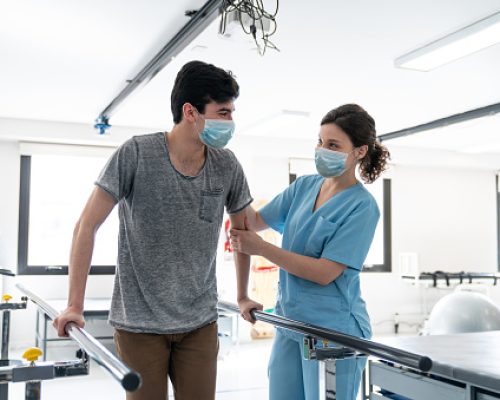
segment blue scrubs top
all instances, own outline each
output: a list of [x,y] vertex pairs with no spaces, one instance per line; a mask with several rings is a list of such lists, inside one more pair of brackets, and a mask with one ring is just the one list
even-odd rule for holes
[[[315,258],[324,258],[343,264],[347,267],[343,273],[332,282],[325,286],[297,277],[280,268],[279,286],[276,313],[285,317],[366,338],[371,338],[371,327],[365,303],[361,296],[359,275],[371,244],[380,214],[376,201],[360,182],[336,194],[314,212],[313,208],[322,184],[325,178],[319,175],[301,176],[285,190],[259,211],[266,224],[283,235],[282,248],[292,252]],[[298,338],[298,334],[283,330],[283,334]]]

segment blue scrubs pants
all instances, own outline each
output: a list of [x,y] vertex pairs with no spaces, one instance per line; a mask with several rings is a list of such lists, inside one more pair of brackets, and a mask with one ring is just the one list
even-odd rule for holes
[[[319,362],[314,360],[304,360],[303,355],[303,343],[289,337],[277,330],[270,359],[268,372],[269,378],[269,400],[319,400],[320,396],[319,389]],[[340,360],[336,361],[337,384],[337,400],[355,400],[356,398],[366,361],[365,358],[347,360]]]

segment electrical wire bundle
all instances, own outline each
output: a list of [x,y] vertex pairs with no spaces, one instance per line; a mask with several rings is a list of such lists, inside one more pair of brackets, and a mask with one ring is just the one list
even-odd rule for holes
[[[276,9],[272,14],[264,10],[263,0],[224,0],[222,7],[222,13],[220,27],[220,33],[224,34],[226,29],[227,17],[229,13],[236,13],[237,17],[244,32],[252,36],[257,46],[257,50],[261,56],[264,55],[267,48],[273,49],[279,51],[279,50],[269,39],[276,31],[277,27],[277,23],[275,18],[278,12],[279,6],[279,0],[276,0]],[[270,25],[269,31],[267,34],[264,28],[265,24],[264,20],[268,20]],[[250,19],[250,24],[247,29],[245,23]],[[260,29],[261,35],[256,34]]]

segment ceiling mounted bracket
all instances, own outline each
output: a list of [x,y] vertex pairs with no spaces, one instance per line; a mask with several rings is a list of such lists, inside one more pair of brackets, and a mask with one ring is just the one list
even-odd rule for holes
[[116,110],[119,105],[134,91],[146,84],[205,29],[213,21],[217,18],[221,11],[223,0],[209,0],[196,12],[190,14],[190,19],[177,33],[140,71],[133,79],[127,80],[127,84],[121,91],[100,113],[95,122],[95,128],[99,130],[100,134],[104,134],[109,127],[109,119]]

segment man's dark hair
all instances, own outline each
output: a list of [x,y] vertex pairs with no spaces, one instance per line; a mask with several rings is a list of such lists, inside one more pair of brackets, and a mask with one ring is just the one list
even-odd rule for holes
[[219,103],[231,101],[237,98],[239,94],[239,86],[231,73],[226,71],[211,64],[199,61],[191,61],[183,66],[177,75],[171,95],[171,107],[174,123],[179,123],[182,119],[182,108],[185,103],[191,103],[202,115],[205,111],[205,105],[212,101]]

